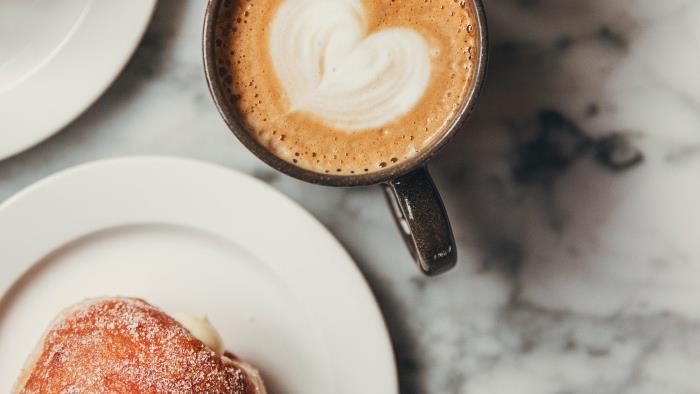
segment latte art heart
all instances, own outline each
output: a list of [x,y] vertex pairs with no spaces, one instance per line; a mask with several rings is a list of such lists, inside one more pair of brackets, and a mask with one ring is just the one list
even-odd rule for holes
[[332,127],[349,132],[378,128],[398,119],[413,109],[424,94],[429,84],[431,73],[430,51],[426,40],[417,32],[409,28],[398,27],[386,28],[367,35],[365,10],[360,0],[287,0],[279,6],[270,27],[269,44],[270,55],[275,72],[288,97],[291,112],[304,111],[312,114]]

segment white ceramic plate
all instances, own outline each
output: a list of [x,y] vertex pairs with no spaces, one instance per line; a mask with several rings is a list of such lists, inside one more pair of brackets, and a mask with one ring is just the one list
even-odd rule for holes
[[184,159],[144,157],[108,160],[84,165],[56,174],[25,189],[0,207],[0,392],[8,392],[24,361],[52,318],[64,307],[88,297],[116,295],[140,296],[170,312],[205,313],[221,332],[227,347],[260,368],[272,393],[398,393],[396,371],[390,340],[377,304],[355,264],[334,237],[306,211],[264,183],[222,167]]
[[134,51],[146,28],[157,0],[124,0],[120,1],[86,0],[1,0],[0,5],[0,160],[31,147],[61,129],[83,112],[100,96],[117,76]]

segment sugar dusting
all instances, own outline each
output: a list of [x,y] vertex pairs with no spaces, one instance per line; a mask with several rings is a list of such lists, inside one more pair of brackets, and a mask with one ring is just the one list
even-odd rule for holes
[[48,331],[33,368],[19,392],[24,393],[133,392],[150,393],[190,393],[195,392],[245,394],[250,393],[264,393],[233,360],[219,356],[190,334],[187,330],[168,315],[142,300],[121,298],[100,300],[83,304],[72,311]]

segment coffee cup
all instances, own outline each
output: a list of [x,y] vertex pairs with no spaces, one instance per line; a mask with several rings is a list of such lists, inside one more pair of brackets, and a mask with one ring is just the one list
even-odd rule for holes
[[[425,20],[422,25],[402,26],[395,20],[405,13],[406,22],[420,20],[416,15],[432,16],[431,10],[409,9],[414,7],[430,7],[430,2],[380,2],[371,10],[363,10],[361,0],[270,0],[270,8],[254,0],[208,0],[203,32],[203,54],[206,79],[215,104],[226,124],[245,147],[270,166],[288,175],[314,184],[348,187],[378,184],[382,186],[403,239],[422,272],[432,276],[449,270],[457,263],[457,251],[450,223],[439,193],[427,169],[427,164],[451,139],[471,113],[484,80],[487,60],[487,36],[485,15],[481,0],[446,1],[448,8],[455,4],[455,10],[435,7],[435,18]],[[445,30],[431,38],[431,22]],[[455,39],[443,34],[454,30]],[[324,43],[329,47],[317,50]],[[389,6],[404,7],[387,10]]]

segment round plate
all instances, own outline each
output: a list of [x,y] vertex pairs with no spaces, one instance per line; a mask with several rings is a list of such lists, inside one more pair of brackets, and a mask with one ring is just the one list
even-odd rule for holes
[[147,26],[157,0],[123,1],[70,0],[41,1],[37,0],[2,0],[0,4],[0,124],[0,160],[31,147],[62,128],[84,111],[102,94],[119,73],[134,51]]
[[228,169],[186,159],[143,157],[107,160],[81,166],[56,174],[22,191],[0,207],[0,392],[8,392],[24,361],[54,316],[63,308],[89,297],[121,295],[141,297],[170,313],[182,312],[206,314],[220,331],[227,347],[260,368],[271,393],[398,393],[396,369],[389,337],[379,310],[366,282],[350,257],[328,231],[306,211],[264,183]]

